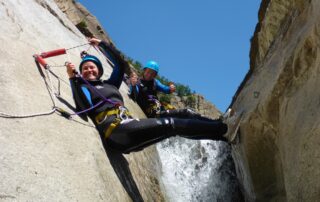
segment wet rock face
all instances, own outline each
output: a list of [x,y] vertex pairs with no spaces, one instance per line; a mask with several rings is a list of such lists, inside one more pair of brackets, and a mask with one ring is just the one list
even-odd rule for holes
[[320,79],[320,2],[316,0],[305,1],[301,0],[288,0],[284,1],[270,0],[262,1],[259,16],[259,21],[252,41],[251,54],[251,66],[248,74],[232,103],[237,112],[244,111],[244,116],[240,130],[240,143],[233,147],[233,153],[236,163],[238,177],[242,183],[243,190],[248,201],[318,201],[320,194],[320,149],[320,92],[319,87]]
[[[85,122],[78,117],[69,120],[56,113],[50,115],[21,119],[0,118],[0,200],[21,201],[132,201],[118,178],[120,178],[131,186],[133,177],[143,198],[147,201],[162,201],[162,197],[152,165],[156,163],[157,155],[153,147],[147,149],[136,154],[126,155],[126,159],[111,153],[108,158],[96,129],[92,127],[92,122]],[[84,36],[51,0],[0,0],[0,20],[1,24],[0,47],[1,68],[0,81],[0,89],[1,95],[0,104],[2,112],[14,115],[25,115],[51,111],[53,104],[43,79],[32,56],[34,54],[61,48],[70,48],[87,42]],[[72,113],[67,104],[74,105],[65,67],[52,67],[51,70],[62,79],[60,89],[61,96],[66,102],[56,101],[56,105]],[[85,46],[70,50],[64,55],[46,59],[50,65],[62,65],[67,61],[72,61],[77,66],[80,62],[80,52],[89,48]],[[126,95],[128,90],[126,86],[122,85],[120,90],[130,111],[134,114],[141,117],[142,112]],[[92,48],[88,52],[100,58],[105,68],[105,77],[109,76],[112,69],[102,56]],[[51,77],[54,91],[58,89],[58,81],[52,74]],[[129,167],[131,168],[132,178],[128,179],[128,172],[124,170]]]

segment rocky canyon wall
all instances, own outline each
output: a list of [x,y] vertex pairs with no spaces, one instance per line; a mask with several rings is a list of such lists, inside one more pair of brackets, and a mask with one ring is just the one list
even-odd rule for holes
[[232,106],[239,113],[243,112],[243,119],[240,126],[238,143],[233,146],[233,155],[236,162],[237,174],[243,188],[247,201],[318,201],[320,197],[320,149],[320,89],[320,1],[316,0],[263,0],[259,13],[259,20],[252,41],[250,56],[251,64],[249,72],[237,92],[233,100]]

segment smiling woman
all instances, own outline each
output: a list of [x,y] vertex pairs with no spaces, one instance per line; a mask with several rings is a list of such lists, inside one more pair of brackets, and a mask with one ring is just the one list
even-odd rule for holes
[[101,76],[101,72],[100,74],[97,66],[94,62],[90,61],[85,62],[82,66],[82,72],[81,70],[84,79],[89,80],[97,80],[97,78]]

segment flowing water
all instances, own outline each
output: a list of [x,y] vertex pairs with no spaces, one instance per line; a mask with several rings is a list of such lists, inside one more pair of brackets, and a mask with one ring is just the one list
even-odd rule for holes
[[193,202],[198,201],[209,202],[222,201],[226,202],[231,201],[242,201],[241,195],[236,178],[234,166],[230,152],[230,147],[227,143],[206,140],[196,141],[178,137],[174,137],[157,144],[157,148],[160,158],[160,165],[161,163],[160,174],[161,184],[168,201],[173,202]]

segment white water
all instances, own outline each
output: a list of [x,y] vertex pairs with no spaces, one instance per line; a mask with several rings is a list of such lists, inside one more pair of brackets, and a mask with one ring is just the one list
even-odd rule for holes
[[157,144],[157,148],[160,158],[161,169],[160,171],[162,188],[169,202],[188,202],[201,201],[205,202],[224,201],[231,201],[238,200],[239,195],[237,182],[235,177],[234,170],[230,155],[230,148],[227,144],[220,142],[205,140],[198,141],[186,139],[178,137],[174,137]]

